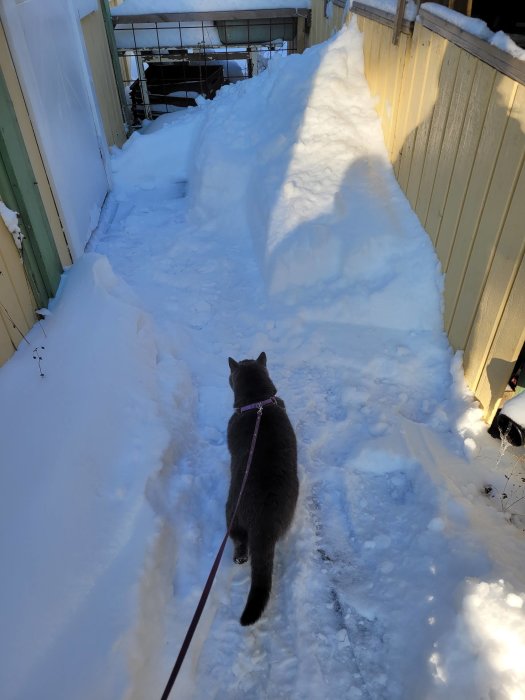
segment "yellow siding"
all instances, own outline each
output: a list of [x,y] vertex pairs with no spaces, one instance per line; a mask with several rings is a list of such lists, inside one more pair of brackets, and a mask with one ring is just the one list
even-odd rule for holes
[[484,209],[484,205],[492,178],[493,171],[507,125],[517,86],[513,80],[496,72],[496,75],[482,129],[480,140],[475,152],[474,161],[466,192],[462,202],[458,225],[454,233],[453,247],[446,269],[445,304],[445,325],[450,335],[452,344],[456,347],[464,347],[467,338],[462,332],[459,313],[456,317],[456,323],[451,327],[462,286],[468,261],[475,243],[475,238]]
[[363,34],[364,68],[372,96],[379,99],[376,107],[382,123],[385,144],[391,157],[394,148],[395,124],[399,118],[399,102],[408,44],[411,39],[405,34],[400,34],[398,46],[392,45],[392,29],[364,17],[357,16],[358,27]]
[[7,361],[22,339],[20,332],[14,327],[13,322],[25,334],[33,324],[35,319],[35,303],[27,281],[21,259],[12,237],[1,218],[0,221],[0,359],[0,365]]
[[93,12],[82,19],[81,23],[85,42],[90,64],[92,76],[108,145],[122,146],[126,139],[126,132],[109,48],[106,35],[104,22],[101,11]]
[[498,408],[499,400],[509,378],[517,358],[525,342],[525,321],[524,317],[525,301],[525,259],[522,259],[518,272],[513,284],[487,357],[483,369],[481,376],[475,390],[478,398],[485,408],[487,417],[492,417]]
[[459,139],[454,167],[450,180],[447,202],[437,233],[437,250],[445,271],[447,271],[453,244],[468,187],[473,171],[474,160],[481,140],[482,130],[488,107],[496,75],[496,70],[481,61],[476,61],[475,74],[469,101],[469,107],[466,111],[465,121]]
[[441,221],[447,202],[451,180],[468,105],[477,59],[461,50],[446,121],[444,125],[444,133],[441,150],[439,155],[434,184],[425,223],[425,228],[432,239],[436,244]]
[[399,182],[433,242],[445,273],[445,326],[453,348],[464,350],[464,365],[467,381],[484,407],[487,420],[493,416],[525,338],[525,236],[522,231],[525,217],[525,87],[445,39],[416,23],[412,39],[401,34],[399,47],[391,46],[392,31],[377,22],[360,17],[357,24],[363,33],[365,72],[372,95],[376,97],[386,145]]
[[[478,384],[500,322],[520,268],[524,265],[525,239],[523,232],[523,223],[525,219],[525,168],[522,167],[516,190],[520,195],[513,198],[507,213],[504,225],[493,256],[492,263],[484,280],[483,290],[477,308],[472,331],[465,349],[465,360],[470,369],[469,381],[474,387]],[[512,321],[519,337],[525,325],[525,303]],[[503,380],[508,381],[509,375]]]
[[[310,33],[308,39],[308,45],[311,46],[322,42],[329,38],[342,27],[343,21],[343,8],[334,5],[332,8],[332,18],[325,18],[324,13],[324,0],[312,0],[312,17]],[[265,4],[262,2],[261,7]]]
[[461,49],[447,44],[445,50],[441,67],[436,98],[434,106],[428,139],[423,156],[424,160],[417,200],[415,204],[415,210],[421,221],[425,226],[429,211],[445,136],[445,131],[457,73]]
[[428,63],[425,81],[426,89],[421,91],[420,118],[414,140],[414,149],[406,189],[407,195],[412,207],[416,210],[424,168],[427,162],[426,155],[432,127],[434,114],[434,109],[439,93],[439,85],[441,69],[446,48],[446,41],[437,35],[432,33],[421,32],[421,27],[416,27],[418,37],[428,56]]

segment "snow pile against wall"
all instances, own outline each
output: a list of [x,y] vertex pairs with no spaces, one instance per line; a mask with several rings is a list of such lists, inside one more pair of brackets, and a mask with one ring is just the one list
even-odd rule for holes
[[[208,110],[194,172],[193,206],[204,218],[217,217],[223,226],[252,232],[257,255],[272,292],[293,304],[299,290],[313,290],[302,313],[311,319],[319,314],[330,319],[408,329],[415,326],[430,329],[441,329],[439,294],[442,284],[432,247],[396,183],[384,147],[372,100],[361,97],[367,90],[363,74],[352,67],[361,61],[361,43],[348,41],[350,29],[342,31],[329,52],[316,46],[301,57],[288,56],[284,72],[280,61],[273,61],[268,71],[234,90],[224,87]],[[366,308],[337,295],[342,275],[353,292],[367,299]],[[327,309],[326,297],[318,310],[314,290],[321,282],[335,303]],[[395,317],[386,312],[385,300],[398,296],[404,300]],[[405,297],[404,275],[409,275],[415,290],[412,300]],[[365,195],[373,188],[382,205]],[[361,258],[376,260],[372,267],[361,265]],[[349,129],[335,126],[348,121]],[[373,256],[378,245],[382,256]]]
[[145,499],[147,477],[162,466],[162,456],[171,438],[162,418],[157,373],[167,361],[157,347],[152,321],[141,309],[130,290],[113,273],[106,257],[88,253],[67,272],[59,293],[42,325],[37,324],[28,335],[29,346],[24,343],[0,373],[0,440],[2,459],[0,495],[0,555],[2,563],[1,644],[3,651],[0,693],[3,698],[61,697],[112,700],[122,696],[128,682],[125,635],[136,619],[138,582],[155,529],[153,513]]

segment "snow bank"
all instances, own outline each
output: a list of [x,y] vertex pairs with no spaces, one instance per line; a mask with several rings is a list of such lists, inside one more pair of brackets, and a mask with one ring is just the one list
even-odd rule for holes
[[[19,350],[0,372],[0,449],[2,456],[0,499],[0,556],[3,568],[1,606],[2,670],[1,695],[5,698],[63,697],[108,700],[122,696],[128,681],[124,638],[136,618],[138,584],[146,553],[156,529],[153,514],[144,497],[147,479],[159,467],[170,436],[159,416],[159,393],[157,385],[158,352],[152,323],[127,286],[115,276],[105,256],[86,254],[65,275],[59,294],[43,324],[36,324]],[[43,377],[31,350],[39,352]]]
[[[118,200],[125,199],[130,188],[140,188],[151,192],[155,199],[162,195],[169,197],[180,196],[185,193],[185,187],[203,117],[202,111],[192,107],[172,115],[167,115],[149,124],[145,121],[142,133],[136,130],[120,150],[113,149],[112,168],[115,178],[113,193]],[[160,148],[165,158],[159,159],[158,154]],[[141,165],[140,169],[135,168],[138,159]]]
[[[441,329],[441,310],[438,302],[441,283],[436,256],[418,221],[399,190],[386,155],[372,99],[364,96],[368,91],[362,71],[362,48],[360,34],[344,28],[328,53],[323,46],[314,47],[301,56],[287,57],[285,72],[279,60],[273,60],[267,72],[233,89],[224,87],[212,104],[208,106],[190,183],[194,215],[201,215],[203,225],[212,218],[222,227],[240,232],[251,231],[260,266],[271,290],[287,303],[294,304],[299,290],[305,303],[299,313],[306,319],[374,325],[407,330],[411,328]],[[341,277],[350,290],[367,302],[360,305],[352,295],[340,295]],[[415,292],[409,299],[405,294],[404,275],[409,273]],[[320,305],[316,287],[321,284],[326,292]],[[394,299],[399,299],[396,315],[387,310]],[[352,128],[338,129],[333,125],[347,121]]]

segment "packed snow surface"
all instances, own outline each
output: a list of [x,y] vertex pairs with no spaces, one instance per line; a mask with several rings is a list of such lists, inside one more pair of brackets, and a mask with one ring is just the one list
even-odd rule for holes
[[221,89],[215,101],[152,122],[113,155],[114,189],[89,252],[65,274],[57,299],[0,373],[1,535],[2,562],[0,696],[5,700],[147,700],[160,697],[225,528],[224,508],[229,472],[225,433],[232,403],[227,361],[267,353],[270,372],[286,404],[298,438],[301,493],[293,528],[278,548],[272,596],[264,618],[250,629],[237,622],[249,589],[249,567],[233,565],[229,546],[172,697],[182,700],[347,698],[353,700],[519,700],[525,698],[525,556],[522,452],[491,440],[462,381],[461,358],[452,354],[441,325],[442,278],[433,248],[395,181],[363,74],[361,37],[353,25],[303,55],[277,59],[258,78]]

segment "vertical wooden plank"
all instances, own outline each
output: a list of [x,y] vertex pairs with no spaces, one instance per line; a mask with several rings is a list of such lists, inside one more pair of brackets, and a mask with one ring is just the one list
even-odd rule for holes
[[[525,219],[525,166],[521,171],[516,188],[494,256],[490,269],[487,275],[471,333],[465,351],[465,361],[468,365],[473,384],[477,385],[487,358],[493,340],[520,266],[523,262],[525,251],[525,237],[523,233],[523,223]],[[514,323],[525,326],[525,305],[518,318],[514,319]],[[522,123],[525,130],[525,115]]]
[[387,27],[382,27],[381,38],[381,68],[382,78],[381,91],[382,95],[381,114],[381,121],[384,139],[386,147],[390,156],[392,137],[392,126],[395,116],[393,112],[393,105],[395,101],[396,80],[397,76],[399,61],[399,52],[406,50],[406,35],[401,35],[397,46],[388,40],[389,31]]
[[434,110],[439,93],[439,78],[442,64],[447,45],[447,41],[438,35],[422,28],[429,42],[429,60],[425,86],[422,92],[420,111],[420,122],[417,128],[411,165],[406,192],[408,198],[413,208],[416,208],[424,164],[426,156],[429,136]]
[[460,136],[457,154],[442,217],[437,236],[437,244],[436,248],[444,271],[447,271],[462,208],[471,176],[494,83],[496,76],[496,70],[481,61],[476,61],[476,69],[470,99],[466,107],[466,116]]
[[385,107],[385,90],[387,69],[387,53],[386,48],[390,45],[384,43],[384,34],[385,26],[376,22],[376,28],[375,41],[377,48],[375,55],[376,67],[376,73],[375,96],[377,97],[376,110],[382,122]]
[[438,162],[435,180],[425,225],[426,230],[432,240],[436,243],[450,184],[466,113],[469,107],[469,100],[477,62],[476,58],[462,50],[459,62],[447,119],[444,125],[444,136]]
[[449,338],[456,349],[465,349],[466,335],[459,333],[461,322],[458,317],[455,331],[450,335],[452,321],[454,317],[468,262],[474,243],[497,158],[506,129],[517,86],[513,80],[497,73],[489,103],[465,196],[463,200],[461,211],[447,268],[444,295],[445,310],[444,315],[445,328],[449,331]]
[[400,34],[405,12],[406,2],[408,0],[397,0],[397,6],[393,30],[392,39],[392,43],[397,46]]
[[393,154],[394,158],[394,170],[398,178],[400,169],[403,151],[407,138],[412,130],[417,124],[414,116],[410,111],[410,106],[415,92],[417,93],[421,90],[415,83],[414,79],[418,50],[418,41],[413,37],[410,43],[405,60],[400,97],[398,108],[398,117],[396,125],[396,130]]
[[367,50],[368,56],[368,68],[366,76],[371,95],[377,98],[378,91],[377,87],[378,79],[379,44],[378,39],[378,30],[377,23],[373,22],[369,22],[366,33],[368,46]]
[[479,381],[476,386],[472,372],[478,369],[473,366],[465,365],[465,374],[468,384],[474,390],[484,409],[484,416],[488,423],[492,420],[506,386],[514,365],[525,342],[525,259],[522,259],[520,267],[517,274],[488,355]]
[[3,315],[0,311],[0,367],[8,360],[16,349],[10,337],[6,326],[4,320]]
[[[393,84],[395,80],[395,70],[397,62],[397,48],[391,43],[382,46],[381,64],[382,78],[381,90],[382,92],[381,117],[381,123],[385,145],[389,151],[389,143],[390,125],[392,117],[392,94]],[[384,40],[382,35],[382,43]]]
[[395,161],[394,154],[397,125],[399,116],[399,109],[402,91],[402,84],[405,67],[405,64],[412,38],[402,33],[397,46],[390,45],[390,49],[395,57],[395,62],[393,66],[392,92],[390,97],[391,101],[387,106],[388,126],[388,136],[387,145],[391,163]]
[[372,44],[373,30],[373,26],[371,21],[365,18],[363,22],[363,44],[364,64],[365,76],[370,86],[370,59]]
[[34,323],[36,305],[25,275],[23,264],[16,246],[2,219],[0,219],[0,271],[3,285],[0,300],[7,308],[9,313],[17,324],[25,331]]
[[407,106],[410,117],[407,123],[405,140],[402,147],[401,158],[398,174],[399,183],[404,192],[407,193],[408,184],[418,126],[424,118],[422,114],[423,96],[426,90],[427,77],[430,55],[430,38],[429,33],[425,33],[420,26],[416,25],[412,43],[415,48],[415,57],[412,81],[413,85],[410,94],[409,102]]
[[438,84],[438,97],[434,109],[428,138],[428,142],[416,206],[416,210],[421,222],[425,225],[435,180],[444,137],[444,132],[454,88],[461,50],[457,47],[447,42]]
[[122,146],[126,139],[126,135],[116,82],[114,77],[111,56],[107,43],[104,24],[101,12],[97,11],[89,14],[81,20],[82,29],[89,60],[93,82],[99,106],[107,142],[111,145]]
[[35,318],[34,310],[35,303],[25,277],[23,266],[12,238],[3,221],[0,218],[0,359],[0,365],[8,359],[23,339],[18,329],[23,333],[27,332],[34,322]]
[[[484,286],[514,194],[525,156],[525,142],[522,129],[522,122],[525,111],[525,86],[520,85],[517,90],[514,102],[483,209],[473,248],[469,258],[460,294],[450,328],[449,337],[454,347],[466,347]],[[518,191],[516,196],[522,198],[523,194]]]

